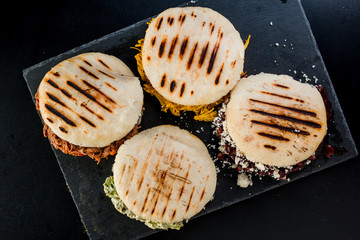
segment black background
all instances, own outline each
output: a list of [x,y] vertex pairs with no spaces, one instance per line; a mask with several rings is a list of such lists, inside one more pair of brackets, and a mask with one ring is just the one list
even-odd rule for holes
[[[185,1],[92,1],[51,1],[11,2],[2,7],[0,47],[0,106],[1,110],[0,135],[0,239],[88,239],[49,143],[42,135],[42,126],[22,75],[22,69],[156,14],[166,8],[180,4]],[[260,239],[359,239],[358,227],[360,220],[360,166],[359,157],[292,183],[191,221],[180,231],[172,231],[164,232],[148,237],[149,239],[168,238],[178,239],[221,238]],[[359,143],[359,129],[356,124],[360,100],[358,96],[359,78],[356,71],[360,64],[360,3],[356,0],[325,0],[319,1],[303,0],[302,3],[307,17],[356,143]]]

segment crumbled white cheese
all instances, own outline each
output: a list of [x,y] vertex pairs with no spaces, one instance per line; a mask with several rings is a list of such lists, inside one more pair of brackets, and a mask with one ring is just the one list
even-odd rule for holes
[[265,170],[265,166],[261,163],[255,163],[255,165],[259,170],[264,171]]
[[252,182],[251,175],[248,175],[244,173],[240,173],[242,174],[238,174],[237,185],[241,187],[242,188],[247,188],[248,186],[252,186],[253,183]]
[[279,43],[275,43],[275,46],[278,47],[279,45]]
[[273,22],[271,20],[270,25],[271,26],[273,26]]

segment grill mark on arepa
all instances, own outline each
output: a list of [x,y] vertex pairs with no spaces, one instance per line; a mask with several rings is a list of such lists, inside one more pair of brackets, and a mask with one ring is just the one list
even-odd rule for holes
[[161,27],[161,26],[163,19],[163,17],[162,17],[158,20],[157,24],[156,28],[157,28],[158,31]]
[[80,118],[87,123],[93,127],[96,127],[96,125],[86,118],[82,116],[79,115]]
[[84,67],[82,66],[78,66],[80,69],[88,75],[98,80],[99,80],[99,77],[95,75],[95,74],[88,70]]
[[166,82],[166,75],[164,72],[164,76],[163,74],[160,84],[161,87],[164,87]]
[[53,123],[53,120],[51,118],[47,118],[47,120],[51,123]]
[[115,91],[118,91],[116,88],[109,83],[108,82],[104,82],[107,86],[111,88]]
[[99,62],[105,67],[111,70],[111,69],[103,60],[99,59],[97,59],[98,61]]
[[92,66],[92,64],[86,60],[84,59],[83,58],[83,62],[90,66],[91,68]]
[[91,84],[85,80],[82,80],[84,84],[91,88],[92,89],[99,93],[111,102],[113,103],[117,103],[115,101],[99,89]]
[[122,180],[124,176],[124,174],[126,167],[126,163],[124,163],[122,169],[119,182],[119,185],[121,185]]
[[176,208],[173,212],[171,219],[172,220],[173,220],[176,214]]
[[167,21],[170,26],[173,24],[174,20],[174,18],[172,17],[168,17]]
[[171,44],[170,49],[168,53],[168,57],[170,60],[172,56],[178,40],[178,34],[177,36],[173,38]]
[[[182,194],[183,194],[186,182],[184,181],[179,193],[178,202],[181,198]],[[187,173],[186,173],[184,178],[186,179],[188,178],[191,166],[191,165],[190,163],[187,171]]]
[[193,195],[195,188],[195,186],[193,186],[192,191],[189,198],[187,208],[186,206],[185,215],[187,213],[190,207]]
[[255,120],[251,120],[252,123],[269,127],[274,128],[285,131],[302,135],[310,135],[310,133],[306,131],[301,130],[289,127],[287,127],[275,124],[264,122],[259,121]]
[[112,79],[115,79],[115,77],[99,69],[96,69],[97,71],[106,76]]
[[290,107],[282,105],[269,102],[267,102],[255,99],[249,99],[250,101],[259,103],[268,105],[277,107],[282,108],[299,113],[306,115],[312,116],[315,117],[318,115],[314,112],[309,111],[292,107]]
[[282,136],[271,134],[263,132],[258,132],[257,134],[261,136],[276,140],[283,141],[290,141],[289,139]]
[[265,143],[264,147],[272,150],[276,150],[276,147],[272,145],[266,144]]
[[85,105],[87,104],[81,103],[80,106],[83,107],[89,112],[93,114],[99,118],[100,120],[104,120],[104,118],[100,115],[96,113],[88,107]]
[[61,113],[52,106],[49,104],[45,104],[46,109],[47,109],[53,114],[60,118],[66,123],[71,126],[76,127],[76,124],[71,120],[63,114]]
[[288,96],[275,93],[263,91],[261,91],[261,93],[274,96],[286,99],[298,101],[299,102],[304,103],[304,100],[300,99],[296,99]]
[[187,70],[190,70],[193,60],[198,44],[198,42],[196,42],[192,50],[187,63]]
[[289,89],[289,87],[284,85],[280,84],[273,83],[272,85],[278,87],[286,89]]
[[58,85],[53,81],[51,79],[47,79],[47,83],[48,83],[52,86],[57,89],[60,89]]
[[170,84],[170,91],[171,93],[174,92],[174,91],[176,87],[176,82],[174,79]]
[[264,111],[254,109],[250,109],[249,111],[260,114],[266,116],[268,116],[284,120],[289,121],[296,123],[297,123],[311,127],[316,128],[321,128],[321,124],[311,121],[300,119],[284,115],[280,114],[269,113]]
[[165,45],[167,41],[167,38],[164,38],[161,42],[159,47],[159,51],[158,54],[159,58],[162,58],[165,48]]
[[182,42],[180,50],[180,59],[182,59],[185,53],[187,46],[189,37],[186,37]]
[[203,64],[205,59],[205,57],[206,56],[208,49],[209,45],[209,41],[202,49],[200,57],[198,64],[198,65],[200,69]]
[[112,110],[111,110],[107,107],[98,101],[95,97],[88,93],[84,90],[74,83],[68,80],[67,82],[67,86],[68,85],[82,94],[99,105],[100,106],[111,113],[112,113]]
[[50,73],[56,77],[59,77],[60,76],[59,72],[55,71],[57,72],[50,71]]
[[141,210],[141,214],[145,209],[145,207],[147,203],[149,195],[151,188],[149,188],[146,195],[143,205]]
[[59,130],[65,133],[69,133],[68,132],[64,127],[59,126]]
[[46,92],[46,93],[50,100],[51,100],[57,103],[66,108],[68,108],[66,104],[62,102],[56,97],[50,93],[48,92]]
[[224,63],[223,63],[215,79],[215,83],[214,81],[215,85],[218,85],[219,83],[220,77],[222,73],[224,65]]
[[223,35],[223,31],[222,33],[219,27],[218,36],[217,42],[216,42],[212,51],[208,66],[207,70],[207,74],[210,74],[212,71],[217,54],[218,51],[220,46]]
[[180,93],[180,97],[182,97],[185,89],[185,82],[183,82],[181,86]]
[[153,47],[155,45],[156,41],[156,36],[154,36],[151,40],[151,46]]

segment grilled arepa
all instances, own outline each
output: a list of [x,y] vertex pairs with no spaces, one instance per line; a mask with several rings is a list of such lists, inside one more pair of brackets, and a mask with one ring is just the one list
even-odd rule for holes
[[186,106],[204,105],[214,103],[223,97],[233,88],[240,78],[243,68],[245,48],[239,33],[234,27],[229,20],[220,14],[208,8],[198,7],[186,7],[184,8],[174,8],[168,9],[161,13],[152,21],[147,30],[142,48],[142,62],[144,71],[152,86],[156,91],[166,99],[174,103]]
[[[111,198],[116,208],[130,217],[144,222],[148,227],[165,229],[169,228],[178,229],[183,225],[182,221],[190,218],[203,209],[205,205],[212,199],[216,185],[216,173],[215,166],[205,146],[202,141],[185,130],[169,125],[162,125],[141,132],[124,143],[119,149],[113,167],[113,181],[110,177],[105,184],[105,191]],[[115,187],[116,193],[112,191]]]
[[[123,138],[136,127],[141,116],[143,101],[143,94],[139,79],[135,77],[129,68],[120,60],[116,57],[96,52],[92,52],[79,55],[63,61],[52,68],[44,77],[37,91],[38,108],[40,112],[46,128],[51,130],[56,136],[70,144],[70,148],[103,148]],[[54,146],[61,149],[68,154],[67,150],[59,146]],[[86,154],[86,151],[80,151],[79,155]]]
[[315,151],[323,140],[327,130],[327,119],[325,106],[321,94],[315,87],[305,83],[301,83],[286,75],[279,75],[260,73],[260,74],[241,79],[240,81],[231,93],[230,100],[227,106],[226,113],[226,128],[236,147],[246,158],[252,162],[259,163],[269,166],[282,167],[286,167],[294,165],[309,158]]

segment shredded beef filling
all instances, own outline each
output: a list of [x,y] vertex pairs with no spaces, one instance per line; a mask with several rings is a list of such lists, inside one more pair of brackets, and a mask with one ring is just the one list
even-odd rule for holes
[[138,127],[137,123],[135,126],[126,136],[119,140],[115,141],[108,145],[104,147],[84,147],[73,144],[67,141],[62,139],[55,134],[48,125],[44,124],[43,132],[44,136],[48,138],[53,146],[57,149],[61,150],[63,153],[72,155],[77,156],[82,156],[86,155],[95,160],[99,163],[102,158],[106,158],[110,155],[115,155],[118,149],[125,141],[138,133]]

